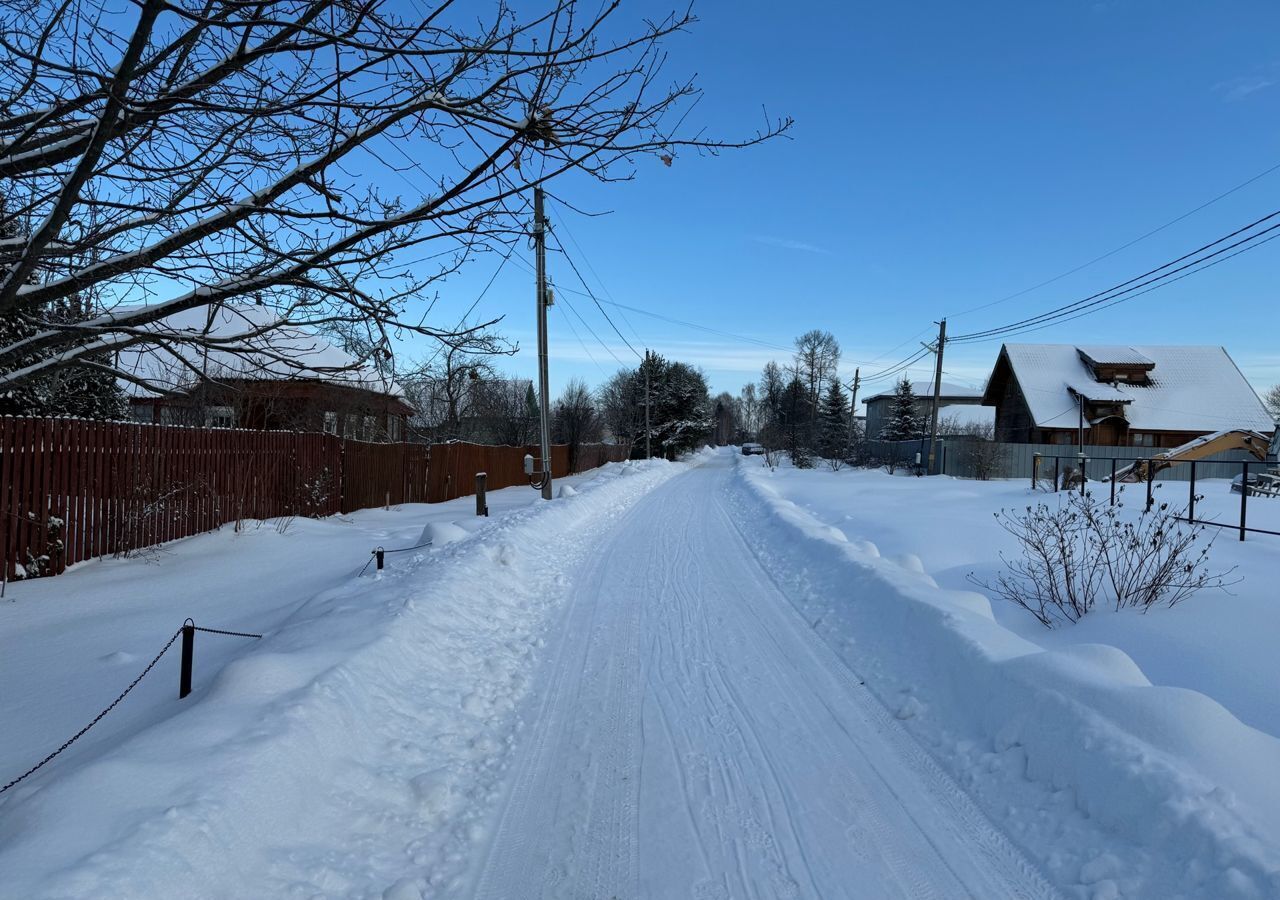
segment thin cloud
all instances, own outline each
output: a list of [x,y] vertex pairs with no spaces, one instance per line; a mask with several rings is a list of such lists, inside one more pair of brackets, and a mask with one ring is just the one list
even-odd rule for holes
[[754,235],[750,239],[757,243],[793,250],[817,254],[830,255],[831,251],[823,247],[802,241],[792,239],[769,236]]
[[1227,102],[1238,102],[1258,92],[1276,85],[1280,79],[1274,76],[1253,75],[1236,78],[1215,84],[1215,90],[1221,93],[1223,98]]

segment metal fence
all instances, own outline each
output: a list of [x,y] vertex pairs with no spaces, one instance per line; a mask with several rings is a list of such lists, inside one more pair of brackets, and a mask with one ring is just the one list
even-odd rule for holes
[[[1037,457],[1078,460],[1079,452],[1074,445],[1005,443],[957,436],[938,438],[931,474],[944,474],[965,478],[1031,478]],[[1121,468],[1134,461],[1148,458],[1162,450],[1155,448],[1084,445],[1086,476],[1094,481],[1109,477],[1113,458]],[[929,458],[927,439],[901,442],[865,441],[865,453],[869,464],[892,465],[898,468],[914,468],[918,455],[923,467]],[[1246,451],[1234,449],[1202,459],[1201,464],[1228,463],[1235,467],[1233,474],[1238,474],[1240,462],[1257,460]],[[1162,481],[1187,481],[1192,477],[1185,463],[1161,472]]]
[[[1280,536],[1280,531],[1248,526],[1249,497],[1280,498],[1280,493],[1266,470],[1272,467],[1249,456],[1240,460],[1203,459],[1186,461],[1157,472],[1151,457],[1143,457],[1148,463],[1143,484],[1145,509],[1151,509],[1155,502],[1154,489],[1158,483],[1181,481],[1187,483],[1187,500],[1182,515],[1176,516],[1180,521],[1236,531],[1241,542],[1250,533]],[[1115,505],[1120,486],[1117,482],[1117,471],[1121,471],[1133,461],[1127,457],[1119,457],[1085,460],[1084,470],[1089,471],[1089,464],[1109,470],[1101,480],[1091,473],[1087,478],[1079,478],[1081,454],[1038,456],[1031,477],[1031,488],[1048,484],[1054,490],[1078,490],[1083,494],[1091,483],[1097,488],[1100,480],[1105,483],[1109,503]],[[1230,523],[1197,517],[1197,502],[1203,498],[1197,494],[1197,483],[1206,479],[1232,479],[1231,491],[1239,494],[1238,519]]]

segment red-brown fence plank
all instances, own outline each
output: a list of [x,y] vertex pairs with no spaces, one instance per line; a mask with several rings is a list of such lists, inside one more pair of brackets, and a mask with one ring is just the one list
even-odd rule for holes
[[[473,492],[475,472],[487,471],[490,490],[528,483],[522,467],[525,453],[539,454],[537,447],[495,447],[457,443],[440,445],[382,444],[342,439],[335,435],[262,432],[18,417],[0,419],[0,561],[8,578],[48,553],[45,571],[54,574],[77,562],[111,553],[124,553],[210,530],[243,519],[304,515],[319,516],[365,508],[453,499]],[[578,449],[579,470],[626,458],[627,448],[590,444]],[[556,446],[552,452],[552,472],[559,478],[568,473],[568,447]],[[50,540],[50,517],[61,519],[61,553]]]

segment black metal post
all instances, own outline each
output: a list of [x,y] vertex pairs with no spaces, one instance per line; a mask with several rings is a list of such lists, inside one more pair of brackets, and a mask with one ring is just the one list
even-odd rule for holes
[[1080,473],[1080,493],[1083,498],[1086,493],[1086,476],[1087,458],[1081,453],[1079,457]]
[[1057,492],[1060,486],[1060,458],[1055,455],[1054,460],[1054,491]]
[[1196,482],[1196,460],[1191,460],[1190,473],[1190,488],[1188,508],[1188,518],[1191,523],[1195,523],[1195,508],[1196,496],[1195,492]]
[[1147,464],[1146,497],[1146,510],[1150,510],[1153,504],[1153,491],[1154,469],[1153,460],[1148,457]]
[[374,552],[376,560],[376,569],[379,571],[383,570],[384,566],[384,555],[385,551],[382,547],[378,547]]
[[1249,461],[1242,461],[1241,505],[1240,506],[1240,522],[1239,541],[1246,541],[1246,518],[1247,498],[1249,490],[1248,481]]
[[1035,453],[1033,456],[1033,470],[1031,480],[1031,489],[1035,492],[1038,482],[1038,470],[1041,457],[1039,453]]
[[1111,462],[1110,495],[1110,505],[1114,506],[1115,502],[1116,486],[1117,458],[1112,457]]
[[183,699],[191,693],[195,626],[192,620],[188,619],[182,626],[182,640],[179,699]]

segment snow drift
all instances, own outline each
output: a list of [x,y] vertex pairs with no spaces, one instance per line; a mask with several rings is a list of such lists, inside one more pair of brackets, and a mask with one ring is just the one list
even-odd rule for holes
[[0,894],[16,897],[125,896],[276,896],[413,897],[448,891],[483,829],[520,724],[516,710],[566,589],[564,574],[634,501],[682,467],[655,461],[607,466],[570,501],[540,504],[482,524],[477,532],[449,543],[396,557],[378,579],[353,577],[314,597],[190,697],[180,712],[52,777],[35,778],[6,794],[0,807]]
[[752,491],[742,495],[740,512],[766,566],[822,636],[996,818],[1063,883],[1081,884],[1082,896],[1280,897],[1280,741],[1241,723],[1217,702],[1191,690],[1153,686],[1128,656],[1112,646],[1090,645],[1049,652],[995,622],[988,599],[976,592],[939,589],[915,559],[885,560],[871,543],[851,541],[774,491],[767,471],[739,469]]

